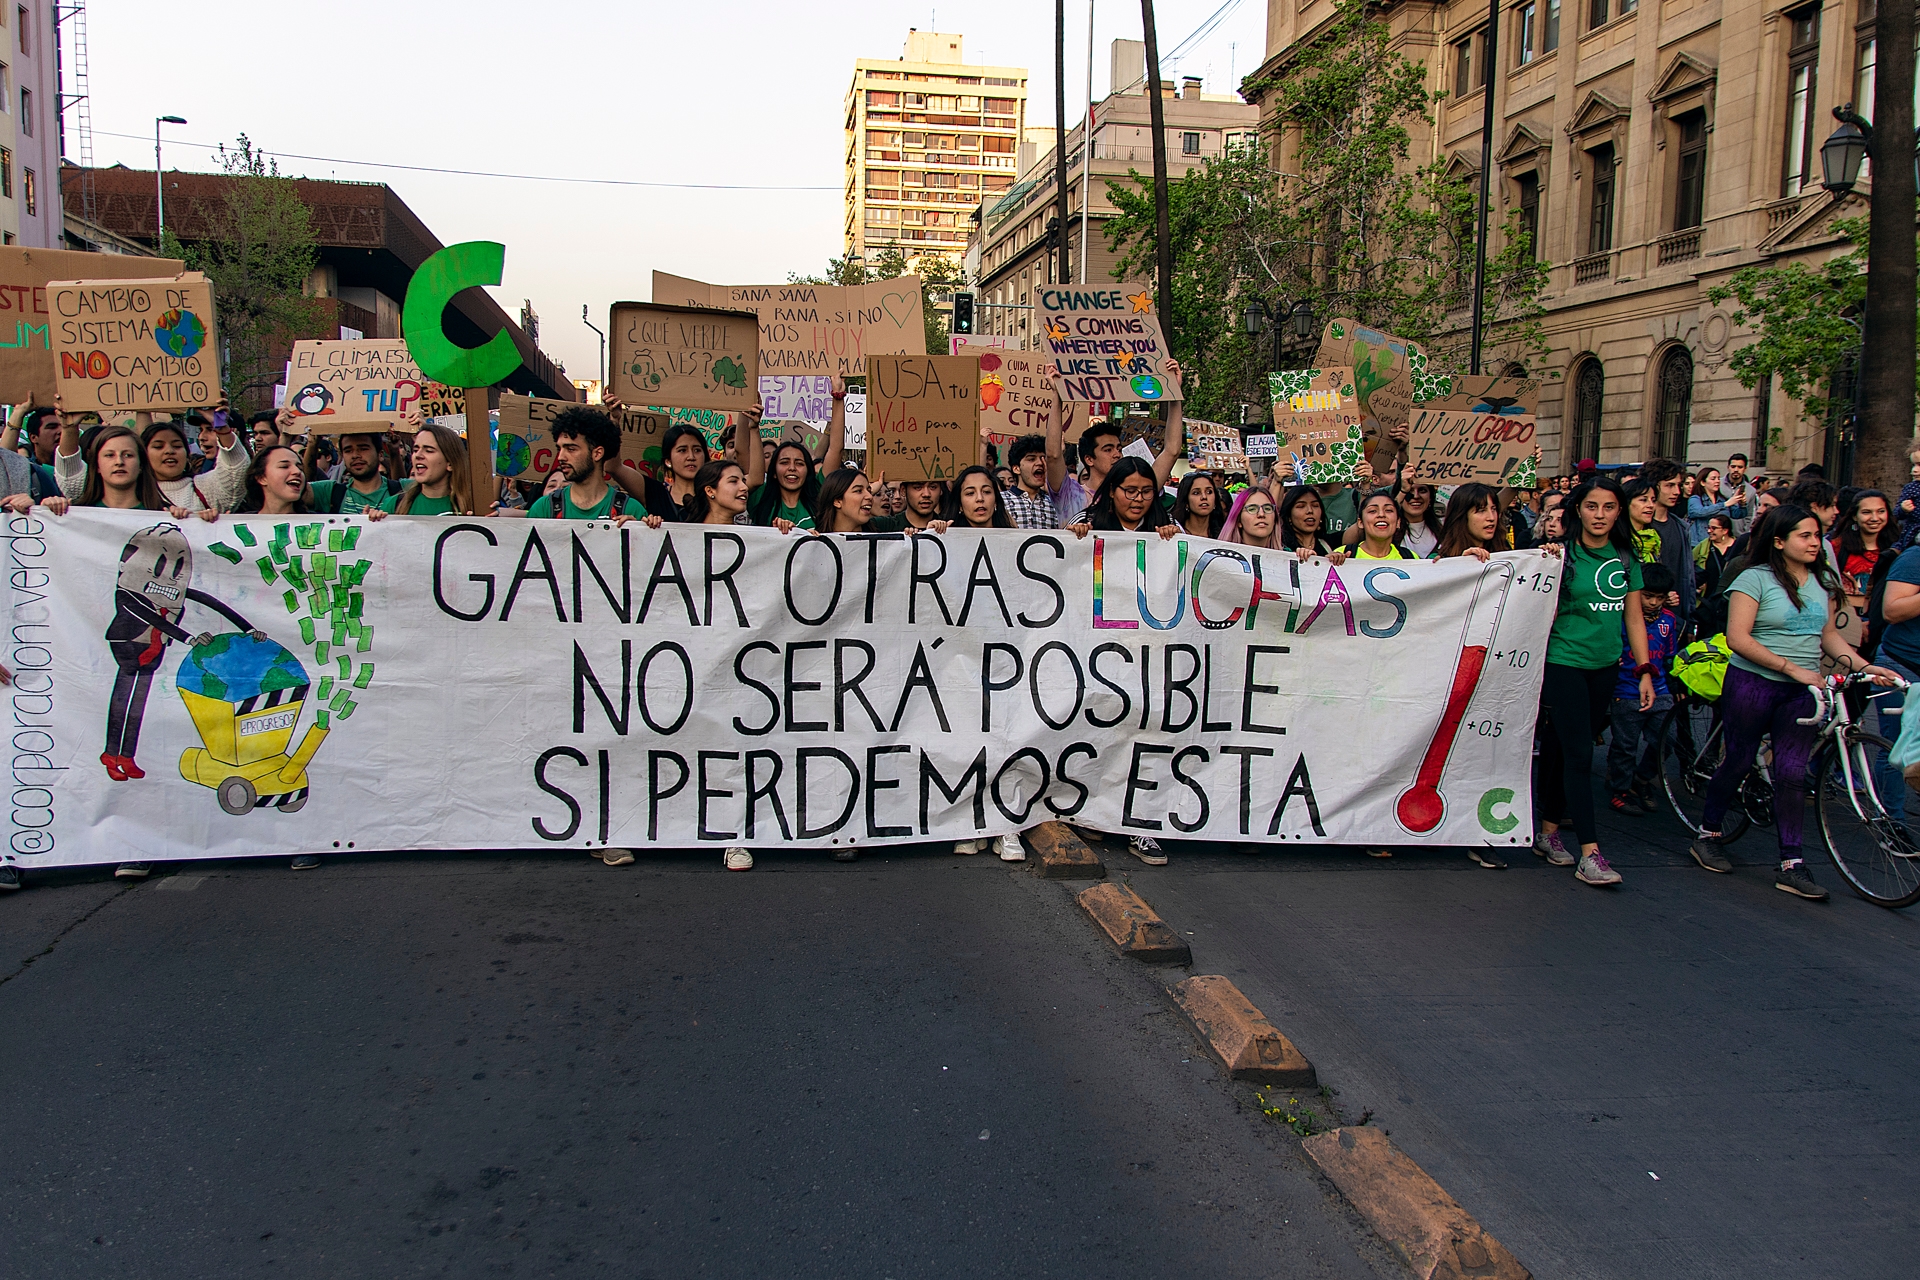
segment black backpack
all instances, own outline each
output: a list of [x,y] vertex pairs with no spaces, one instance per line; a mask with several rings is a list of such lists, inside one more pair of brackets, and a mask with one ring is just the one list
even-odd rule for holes
[[[564,518],[563,496],[565,492],[564,487],[545,496],[541,501],[546,504],[545,518]],[[612,488],[612,505],[608,517],[623,515],[628,498],[625,491],[616,486]],[[536,514],[529,508],[529,515]]]

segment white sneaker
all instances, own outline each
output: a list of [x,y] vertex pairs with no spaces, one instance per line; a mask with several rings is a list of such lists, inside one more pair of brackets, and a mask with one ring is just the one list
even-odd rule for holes
[[954,842],[953,851],[954,855],[973,855],[981,852],[986,842],[978,840],[963,840]]
[[1168,865],[1168,857],[1152,837],[1137,836],[1130,837],[1128,843],[1129,851],[1147,865],[1156,866]]
[[1018,833],[1009,833],[998,838],[994,843],[995,850],[1002,861],[1014,862],[1026,860],[1026,851]]
[[608,867],[632,864],[635,860],[634,855],[631,850],[609,847],[601,850],[598,856]]
[[728,847],[724,852],[723,864],[727,871],[744,871],[752,869],[754,864],[752,855],[746,847]]

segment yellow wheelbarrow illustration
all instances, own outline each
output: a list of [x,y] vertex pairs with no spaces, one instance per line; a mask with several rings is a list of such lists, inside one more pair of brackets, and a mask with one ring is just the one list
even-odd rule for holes
[[294,654],[271,640],[243,633],[226,633],[192,647],[183,660],[175,683],[204,746],[184,751],[179,765],[182,778],[214,790],[222,809],[237,816],[270,805],[290,814],[304,807],[310,792],[307,768],[330,731],[317,723],[310,725],[294,751],[287,750],[302,716],[311,684],[308,675]]

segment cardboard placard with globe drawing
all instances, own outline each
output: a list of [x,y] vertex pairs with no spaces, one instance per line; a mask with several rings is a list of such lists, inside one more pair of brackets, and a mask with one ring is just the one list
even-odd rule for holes
[[135,279],[176,276],[186,269],[180,260],[35,248],[10,244],[0,247],[0,399],[15,405],[31,396],[42,406],[51,406],[56,387],[57,362],[52,355],[51,319],[47,295],[49,282],[57,279],[123,277]]
[[87,280],[52,282],[47,286],[57,387],[66,411],[109,413],[120,411],[169,410],[214,405],[221,397],[213,295],[210,282],[202,273],[188,272],[175,277],[137,280]]
[[[500,398],[494,471],[501,477],[518,481],[544,480],[554,465],[554,444],[549,425],[566,409],[584,407],[579,402],[523,396],[505,391]],[[657,476],[662,459],[661,445],[670,420],[665,413],[625,407],[611,415],[621,430],[620,462]]]
[[1181,381],[1168,366],[1170,351],[1157,314],[1152,285],[1124,284],[1107,287],[1049,287],[1038,290],[1039,328],[1056,371],[1055,384],[1060,400],[1073,403],[1182,401]]
[[759,317],[752,312],[619,301],[612,305],[609,330],[609,380],[622,403],[737,411],[760,404],[758,375]]

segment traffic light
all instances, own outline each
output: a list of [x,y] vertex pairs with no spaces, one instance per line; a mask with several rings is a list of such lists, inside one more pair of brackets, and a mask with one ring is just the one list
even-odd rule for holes
[[958,334],[972,334],[974,330],[974,295],[969,292],[955,292],[952,299],[952,332]]

